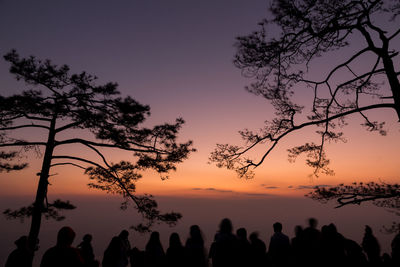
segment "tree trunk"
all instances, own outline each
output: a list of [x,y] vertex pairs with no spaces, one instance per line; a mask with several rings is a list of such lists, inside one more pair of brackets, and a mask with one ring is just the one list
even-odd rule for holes
[[56,115],[54,115],[50,125],[49,133],[41,170],[40,175],[35,201],[33,207],[32,218],[30,230],[28,238],[28,245],[30,250],[32,254],[32,262],[33,260],[34,253],[37,245],[40,228],[41,224],[42,214],[45,208],[44,204],[47,194],[48,180],[51,162],[54,149],[55,133]]
[[388,79],[391,89],[392,92],[395,105],[395,109],[397,113],[399,121],[400,121],[400,83],[397,77],[396,71],[395,71],[393,62],[391,58],[388,53],[384,53],[382,57],[382,59],[386,75]]

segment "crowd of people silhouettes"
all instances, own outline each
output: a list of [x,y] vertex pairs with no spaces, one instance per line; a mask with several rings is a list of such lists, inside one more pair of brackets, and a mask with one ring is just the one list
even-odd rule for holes
[[[248,239],[246,228],[239,228],[234,235],[232,222],[226,218],[221,221],[218,230],[208,251],[205,249],[202,233],[198,225],[191,225],[189,237],[184,246],[178,233],[171,233],[169,240],[169,247],[165,252],[159,238],[159,232],[152,232],[144,251],[131,247],[129,240],[129,232],[125,229],[117,236],[113,237],[105,251],[101,264],[95,257],[92,246],[92,236],[88,234],[84,235],[83,240],[76,248],[72,246],[76,233],[69,227],[62,227],[58,232],[56,245],[45,252],[41,260],[41,267],[100,267],[126,267],[130,265],[136,267],[237,267],[245,266],[253,267],[308,266],[325,266],[329,267],[338,266],[400,266],[400,233],[395,236],[391,244],[392,250],[391,255],[385,253],[381,255],[380,246],[370,227],[366,225],[363,239],[361,244],[345,237],[338,232],[335,224],[324,225],[319,231],[316,219],[310,217],[308,227],[304,228],[299,225],[295,227],[295,236],[291,240],[282,232],[283,226],[279,221],[273,224],[274,233],[270,239],[268,247],[259,237],[257,232],[251,233]],[[27,244],[28,238],[24,236],[15,241],[17,248],[9,255],[5,267],[24,267],[30,265],[30,260],[33,254],[29,252]]]

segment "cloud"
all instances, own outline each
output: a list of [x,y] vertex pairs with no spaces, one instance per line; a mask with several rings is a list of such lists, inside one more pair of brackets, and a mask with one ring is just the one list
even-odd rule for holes
[[267,196],[271,196],[271,194],[259,193],[242,193],[243,195],[250,196],[261,196],[265,197]]
[[293,186],[289,186],[288,188],[293,188],[297,190],[312,189],[316,189],[318,187],[329,187],[332,185],[327,185],[322,184],[318,185],[300,185],[294,188]]
[[199,191],[208,191],[220,193],[229,193],[237,195],[252,196],[261,196],[265,197],[267,196],[271,196],[270,194],[260,193],[241,192],[231,190],[227,190],[214,188],[193,188],[190,190]]
[[315,187],[316,186],[306,185],[300,185],[295,188],[297,190],[310,189],[314,189]]
[[211,191],[223,193],[232,193],[235,192],[231,190],[227,190],[212,188],[192,188],[192,190],[201,191]]
[[271,186],[264,184],[259,185],[265,189],[277,189],[280,187],[275,186]]

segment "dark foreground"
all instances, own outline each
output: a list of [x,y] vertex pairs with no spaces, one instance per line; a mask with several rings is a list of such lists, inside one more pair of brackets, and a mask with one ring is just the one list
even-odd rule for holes
[[[267,245],[259,237],[257,232],[253,232],[248,236],[245,228],[239,228],[234,233],[231,221],[227,219],[222,220],[210,248],[205,247],[202,232],[198,225],[191,225],[189,237],[183,245],[178,233],[171,233],[169,241],[169,246],[165,252],[160,240],[160,234],[156,231],[151,233],[150,238],[144,250],[132,248],[128,239],[129,231],[123,230],[119,235],[112,238],[102,257],[95,257],[92,246],[92,237],[89,233],[84,236],[82,241],[76,248],[72,246],[75,236],[74,230],[69,227],[62,227],[57,234],[57,241],[55,245],[47,250],[42,257],[40,266],[44,267],[53,266],[86,266],[123,267],[127,266],[144,267],[181,267],[185,266],[202,267],[211,266],[215,267],[264,266],[400,266],[400,234],[396,235],[391,243],[391,256],[387,253],[381,253],[380,245],[370,226],[365,226],[363,239],[361,244],[345,237],[339,232],[333,223],[319,227],[316,219],[310,218],[307,227],[296,226],[295,237],[290,240],[282,231],[282,224],[277,222],[272,225],[274,232]],[[5,267],[17,266],[22,267],[31,266],[33,253],[28,249],[26,236],[22,236],[14,242],[17,248],[9,254]]]

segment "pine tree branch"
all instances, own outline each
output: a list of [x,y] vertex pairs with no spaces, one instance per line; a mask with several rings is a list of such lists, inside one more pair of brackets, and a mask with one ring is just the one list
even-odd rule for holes
[[48,144],[44,142],[30,142],[20,141],[16,141],[18,142],[10,143],[0,143],[0,147],[4,147],[21,146],[45,146]]
[[139,143],[128,142],[128,143],[146,149],[141,149],[123,146],[116,144],[99,143],[79,138],[71,138],[73,139],[69,139],[56,142],[55,146],[58,146],[68,144],[82,144],[87,146],[89,145],[98,147],[113,148],[117,148],[128,151],[147,153],[158,153],[162,154],[167,152],[165,152],[156,148],[152,146],[148,146],[137,144]]
[[0,128],[0,131],[4,131],[20,129],[25,128],[42,128],[47,130],[51,129],[49,127],[44,125],[29,124],[27,125],[21,125],[9,127],[6,127]]
[[293,132],[309,126],[323,124],[333,120],[347,116],[356,113],[369,110],[385,108],[393,108],[396,106],[391,103],[381,103],[383,104],[378,104],[362,107],[333,115],[327,118],[315,121],[311,121],[294,126],[276,137],[272,137],[270,134],[264,137],[261,137],[249,147],[240,152],[238,152],[233,156],[237,157],[242,155],[248,151],[256,145],[264,141],[268,140],[272,142],[272,146],[266,151],[258,162],[249,161],[246,165],[239,169],[241,170],[248,169],[250,166],[255,168],[261,165],[280,140],[289,134]]

